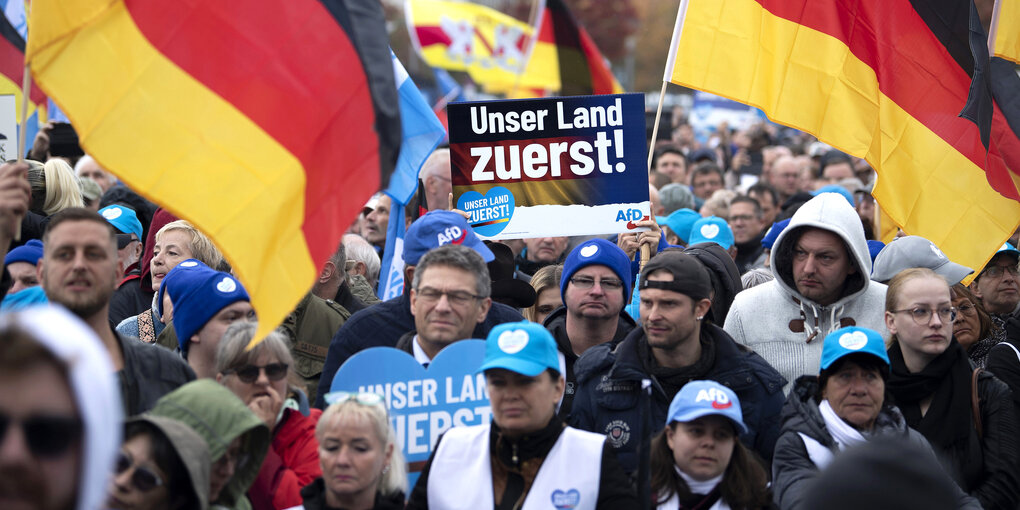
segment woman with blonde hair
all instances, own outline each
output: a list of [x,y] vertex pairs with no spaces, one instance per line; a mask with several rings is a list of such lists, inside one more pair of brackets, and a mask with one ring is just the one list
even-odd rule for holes
[[84,203],[78,183],[73,171],[68,163],[60,159],[51,159],[44,164],[33,161],[29,161],[28,179],[32,190],[31,210],[44,216],[50,216],[61,210],[72,207],[84,207]]
[[531,278],[530,283],[535,290],[537,297],[533,306],[522,309],[522,313],[526,320],[540,324],[556,309],[563,305],[559,285],[563,268],[562,264],[554,264],[539,269]]

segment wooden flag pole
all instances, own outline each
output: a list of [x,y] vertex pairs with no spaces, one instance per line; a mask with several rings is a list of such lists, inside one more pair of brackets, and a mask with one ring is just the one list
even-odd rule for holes
[[[30,68],[26,57],[26,62],[24,66],[23,73],[21,119],[19,130],[17,149],[17,160],[19,163],[25,160],[25,152],[27,133],[27,122],[28,104],[30,100],[31,79]],[[13,234],[14,241],[21,242],[21,235],[22,217],[18,216]]]

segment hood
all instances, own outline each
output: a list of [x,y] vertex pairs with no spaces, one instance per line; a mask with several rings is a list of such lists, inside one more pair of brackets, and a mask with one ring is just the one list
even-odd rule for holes
[[701,262],[707,268],[715,294],[712,300],[712,307],[706,316],[716,324],[724,324],[731,305],[737,293],[743,290],[739,270],[730,254],[719,245],[713,242],[693,244],[685,249],[685,253],[690,254]]
[[128,420],[128,423],[135,422],[145,422],[156,428],[168,439],[187,470],[189,477],[189,484],[199,503],[201,510],[207,510],[210,481],[210,471],[212,462],[209,456],[209,451],[205,441],[201,436],[185,423],[174,419],[147,414],[142,414]]
[[204,440],[208,446],[211,462],[218,460],[226,451],[230,443],[239,437],[245,436],[243,450],[249,457],[244,466],[238,470],[214,503],[231,507],[242,497],[255,479],[270,445],[270,430],[232,392],[211,379],[200,379],[184,385],[160,399],[150,413],[182,421],[196,431]]
[[86,324],[63,308],[55,305],[41,305],[0,316],[0,330],[15,325],[28,333],[65,364],[69,385],[83,425],[80,474],[78,485],[77,510],[90,510],[101,507],[107,496],[107,480],[113,469],[115,456],[121,446],[122,430],[122,406],[118,380],[111,360],[101,341]]
[[843,196],[833,193],[822,193],[806,203],[793,215],[789,224],[778,237],[771,252],[771,269],[776,280],[783,289],[803,304],[820,308],[820,305],[804,297],[797,291],[792,272],[792,253],[795,241],[806,228],[815,228],[831,232],[842,239],[857,270],[854,274],[847,277],[842,297],[829,307],[838,308],[865,292],[868,288],[872,265],[862,224],[859,217]]

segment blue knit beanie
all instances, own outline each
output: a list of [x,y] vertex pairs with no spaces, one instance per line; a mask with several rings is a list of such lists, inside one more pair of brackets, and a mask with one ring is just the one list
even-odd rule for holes
[[[181,351],[186,354],[191,337],[205,326],[210,319],[224,308],[238,301],[250,301],[249,295],[239,281],[227,273],[213,270],[198,260],[188,259],[175,266],[167,275],[161,284],[159,296],[168,291],[173,305],[173,323]],[[162,298],[157,303],[158,310],[162,316]]]
[[624,302],[629,301],[632,283],[631,262],[624,251],[615,244],[604,239],[597,238],[586,241],[574,248],[565,259],[560,285],[562,299],[565,301],[565,291],[570,278],[579,270],[590,265],[603,265],[611,269],[620,279],[624,285]]
[[4,262],[5,266],[15,262],[25,262],[35,266],[40,258],[43,256],[43,243],[37,239],[28,240],[24,245],[12,249],[5,257]]

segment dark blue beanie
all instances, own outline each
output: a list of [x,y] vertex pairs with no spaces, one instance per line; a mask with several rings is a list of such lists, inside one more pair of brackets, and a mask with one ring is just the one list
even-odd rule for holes
[[4,260],[4,265],[9,265],[15,262],[25,262],[35,266],[40,258],[43,256],[43,243],[37,239],[32,239],[23,245],[12,249],[6,256]]
[[566,258],[563,265],[563,271],[560,284],[561,298],[565,301],[565,291],[570,278],[579,270],[590,265],[602,265],[611,269],[620,279],[624,285],[624,302],[629,302],[632,284],[631,262],[624,251],[615,244],[600,238],[595,238],[584,242],[573,249]]
[[[159,296],[168,291],[173,305],[173,323],[181,351],[186,353],[191,337],[203,328],[207,322],[224,308],[238,301],[250,301],[249,296],[241,283],[228,273],[213,270],[198,260],[188,259],[175,266],[167,275],[161,284]],[[156,304],[162,315],[162,299]]]

